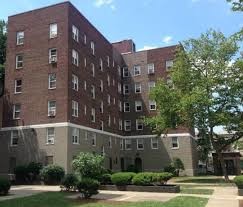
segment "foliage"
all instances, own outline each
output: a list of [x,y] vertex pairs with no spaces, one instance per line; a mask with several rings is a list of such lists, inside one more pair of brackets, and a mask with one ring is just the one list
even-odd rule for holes
[[98,193],[98,189],[100,184],[97,180],[89,178],[82,178],[80,182],[77,184],[77,188],[79,192],[83,194],[84,198],[89,198],[93,195],[99,194]]
[[137,173],[138,171],[138,170],[135,165],[131,165],[133,164],[129,165],[128,164],[126,171],[128,172],[132,172]]
[[0,195],[7,195],[10,189],[11,185],[10,181],[4,178],[0,178]]
[[118,186],[122,186],[131,184],[131,182],[133,178],[136,174],[137,173],[129,172],[121,172],[117,173],[114,173],[111,177],[112,183]]
[[151,172],[142,172],[144,173],[139,173],[134,176],[132,180],[132,184],[137,185],[143,185],[141,186],[151,185],[153,184],[154,178],[156,174]]
[[175,167],[171,164],[169,165],[164,167],[164,172],[167,172],[173,174],[175,177],[176,175],[176,171]]
[[241,11],[242,13],[243,9],[243,0],[228,0],[226,1],[232,3],[232,10],[235,11]]
[[18,184],[19,183],[26,183],[28,179],[28,169],[27,165],[18,165],[20,166],[16,166],[14,170],[15,178]]
[[66,174],[63,179],[61,183],[61,187],[64,187],[66,191],[68,191],[75,190],[78,183],[78,179],[76,175],[74,174]]
[[99,179],[100,183],[106,185],[107,184],[111,184],[112,183],[111,178],[111,174],[105,173],[104,175],[103,173]]
[[162,184],[166,184],[168,180],[170,180],[173,176],[173,174],[168,172],[164,172],[160,173],[156,173],[154,177],[154,180],[152,181]]
[[60,183],[63,178],[65,174],[65,172],[63,168],[57,165],[49,165],[47,166],[46,166],[41,170],[40,175],[42,178],[45,184],[49,185],[53,185],[60,184]]
[[[4,20],[0,20],[0,81],[3,81],[4,77],[4,66],[6,59],[6,47],[7,35],[6,31],[7,24]],[[2,84],[0,83],[0,87],[3,87],[1,86]]]
[[38,175],[39,177],[40,172],[43,167],[42,163],[40,163],[32,162],[28,164],[27,168],[28,174],[28,176],[31,181],[37,180]]
[[236,176],[233,181],[234,181],[234,182],[237,186],[238,188],[243,189],[243,175],[238,175],[240,176]]
[[89,153],[87,153],[81,152],[73,161],[72,165],[74,170],[79,173],[81,177],[98,179],[103,173],[104,171],[103,162],[104,164],[104,157],[100,155]]
[[[190,129],[197,128],[199,132],[198,137],[201,139],[209,139],[213,149],[218,154],[225,177],[228,180],[227,172],[223,163],[222,152],[225,148],[243,136],[243,109],[242,105],[243,95],[243,65],[242,60],[239,56],[239,43],[243,38],[243,30],[229,37],[225,37],[223,33],[214,30],[210,30],[196,39],[190,39],[177,48],[175,61],[169,75],[170,75],[173,85],[167,85],[166,80],[160,80],[150,94],[150,98],[156,101],[158,110],[157,116],[145,120],[146,124],[152,127],[158,125],[155,131],[159,134],[164,134],[168,133],[169,129],[176,129],[182,126]],[[219,134],[214,130],[219,127],[223,127],[225,131],[231,135],[226,137]]]
[[179,174],[180,170],[184,170],[184,168],[185,170],[184,165],[181,159],[177,157],[175,157],[174,159],[173,157],[172,165],[175,169],[176,171],[176,175],[179,176]]

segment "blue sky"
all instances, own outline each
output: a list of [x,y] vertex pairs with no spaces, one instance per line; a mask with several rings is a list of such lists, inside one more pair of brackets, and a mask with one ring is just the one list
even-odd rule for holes
[[[165,46],[178,43],[178,41],[182,41],[192,37],[195,38],[208,29],[213,28],[221,31],[228,35],[240,30],[243,26],[243,13],[232,12],[228,3],[224,0],[70,0],[110,42],[114,42],[124,39],[132,38],[136,44],[137,49]],[[10,2],[6,0],[1,0],[0,19],[6,19],[10,15],[49,5],[60,2],[60,0],[15,0]]]

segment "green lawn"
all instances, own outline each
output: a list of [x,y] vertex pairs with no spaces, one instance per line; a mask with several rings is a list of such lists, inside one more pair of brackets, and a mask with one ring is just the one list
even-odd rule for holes
[[193,194],[208,195],[212,195],[214,191],[213,189],[206,189],[190,188],[185,187],[187,188],[185,188],[181,186],[181,188],[180,186],[181,192],[179,193],[186,194]]
[[92,200],[88,203],[80,200],[72,200],[65,198],[69,194],[65,193],[53,192],[49,192],[47,193],[43,193],[36,195],[28,197],[9,200],[0,202],[0,207],[111,207],[115,206],[124,207],[205,207],[207,203],[208,199],[204,198],[192,197],[186,197],[180,196],[170,200],[170,201],[164,203],[158,202],[147,202],[131,203],[121,202],[123,203],[116,202],[112,203],[112,202]]

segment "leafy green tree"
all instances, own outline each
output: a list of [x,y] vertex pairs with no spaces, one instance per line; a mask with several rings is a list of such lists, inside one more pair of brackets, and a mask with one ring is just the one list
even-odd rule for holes
[[[175,61],[170,73],[172,84],[167,84],[165,80],[159,80],[151,94],[151,98],[156,101],[158,108],[158,112],[157,116],[146,119],[146,123],[152,127],[157,126],[154,131],[158,133],[167,133],[169,129],[176,128],[181,125],[190,128],[197,128],[199,132],[198,136],[202,139],[208,139],[213,149],[217,154],[221,164],[223,174],[226,180],[228,180],[225,164],[222,155],[222,151],[227,147],[243,136],[243,109],[242,105],[243,99],[243,69],[242,58],[235,58],[239,53],[239,42],[242,41],[242,31],[229,37],[225,37],[223,33],[212,30],[208,31],[197,39],[190,39],[181,44],[177,51]],[[216,127],[223,127],[231,136],[225,137],[216,132]]]
[[6,58],[6,44],[7,36],[6,29],[7,25],[5,21],[4,20],[0,20],[0,79],[4,78],[3,77],[4,71],[4,66],[3,68]]
[[177,177],[178,175],[179,177],[180,171],[185,169],[184,166],[184,165],[181,159],[177,157],[175,157],[174,159],[173,157],[172,165],[175,169]]
[[232,3],[232,10],[235,11],[243,11],[243,0],[227,0],[227,2]]

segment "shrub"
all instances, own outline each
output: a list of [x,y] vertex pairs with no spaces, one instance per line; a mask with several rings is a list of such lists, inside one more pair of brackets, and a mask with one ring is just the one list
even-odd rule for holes
[[112,183],[118,186],[122,186],[131,184],[131,182],[133,178],[136,174],[137,173],[129,172],[122,172],[118,173],[114,173],[111,177]]
[[72,165],[74,170],[79,173],[81,177],[88,178],[86,177],[97,179],[103,174],[104,170],[103,164],[104,160],[104,157],[100,155],[98,155],[91,153],[85,153],[81,152],[73,161]]
[[100,184],[97,180],[89,178],[82,178],[82,179],[79,183],[78,181],[77,187],[78,191],[83,194],[84,198],[89,198],[93,195],[99,194],[98,193],[98,189]]
[[25,165],[18,165],[20,166],[16,166],[16,168],[14,170],[15,177],[17,182],[20,183],[25,183],[27,181],[28,177],[28,167]]
[[28,176],[29,174],[29,179],[32,181],[36,180],[39,175],[42,168],[43,167],[41,163],[38,163],[32,162],[27,166]]
[[63,178],[65,174],[65,172],[63,168],[59,166],[55,165],[49,165],[45,167],[41,170],[40,175],[42,178],[45,184],[51,185],[60,184],[60,183]]
[[78,182],[78,179],[76,175],[72,174],[69,174],[65,175],[65,176],[62,181],[61,184],[65,189],[65,190],[69,191],[71,190],[75,190]]
[[184,166],[184,165],[181,159],[177,157],[175,157],[174,159],[173,157],[172,166],[175,168],[176,176],[179,176],[180,171],[185,169]]
[[152,185],[154,178],[153,178],[155,174],[150,172],[146,172],[142,173],[139,173],[134,176],[132,180],[132,183],[135,185],[141,185],[145,186],[148,185]]
[[169,166],[164,167],[164,172],[167,172],[173,174],[175,177],[176,175],[176,171],[175,167],[170,164]]
[[234,181],[234,182],[237,186],[238,188],[243,189],[243,175],[238,175],[240,176],[236,176],[233,181]]
[[4,178],[0,178],[0,195],[7,195],[10,189],[11,185],[10,181]]
[[126,170],[128,172],[132,172],[137,173],[138,171],[138,170],[135,165],[129,165]]
[[162,184],[166,184],[168,180],[170,180],[173,176],[173,174],[171,173],[165,172],[161,172],[163,173],[155,173],[154,177],[153,178],[153,182],[156,182]]
[[101,175],[100,180],[99,178],[100,183],[106,185],[107,184],[111,184],[112,183],[111,178],[111,174],[106,173],[106,174]]

